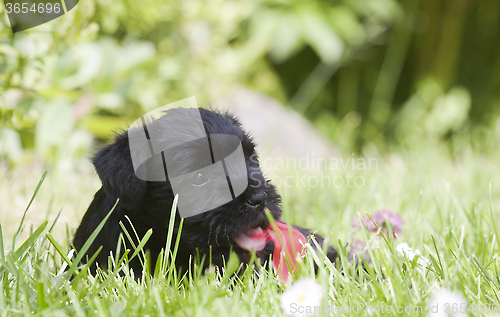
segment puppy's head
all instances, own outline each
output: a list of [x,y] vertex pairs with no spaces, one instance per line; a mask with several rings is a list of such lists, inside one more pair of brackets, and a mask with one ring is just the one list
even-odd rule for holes
[[[118,136],[115,141],[98,152],[93,162],[102,181],[105,192],[113,199],[120,198],[120,206],[138,218],[153,214],[155,219],[160,219],[164,225],[168,225],[169,210],[173,202],[173,179],[176,179],[176,188],[188,188],[192,195],[179,198],[183,203],[203,211],[192,216],[185,218],[183,232],[193,245],[200,248],[210,245],[220,247],[239,247],[235,239],[245,233],[260,227],[265,229],[269,223],[264,211],[269,210],[274,218],[279,219],[281,212],[279,207],[280,198],[275,189],[263,176],[255,150],[255,146],[248,134],[243,131],[239,122],[229,114],[223,114],[203,109],[172,109],[159,119],[149,124],[147,134],[156,136],[155,145],[162,148],[169,148],[169,151],[151,158],[150,164],[134,169],[130,149],[134,144],[135,140],[129,140],[130,133],[125,133]],[[203,206],[214,206],[213,201],[221,201],[221,194],[228,185],[226,179],[227,171],[234,168],[230,160],[224,160],[224,169],[226,173],[221,176],[211,174],[206,168],[228,156],[240,145],[243,154],[244,170],[239,177],[245,177],[246,188],[230,188],[233,199],[208,210]],[[197,125],[192,123],[192,117],[199,112],[202,122]],[[197,130],[200,126],[204,129],[203,133],[211,142],[206,143],[206,138],[199,138],[200,134]],[[169,170],[165,180],[149,181],[160,175],[164,175]],[[216,135],[221,142],[213,142]],[[207,149],[213,156],[206,157]],[[137,177],[138,172],[148,177]],[[211,149],[207,148],[207,144],[211,144]],[[219,153],[221,157],[217,157],[214,153]],[[153,228],[159,224],[152,223]],[[216,152],[214,146],[220,148]]]

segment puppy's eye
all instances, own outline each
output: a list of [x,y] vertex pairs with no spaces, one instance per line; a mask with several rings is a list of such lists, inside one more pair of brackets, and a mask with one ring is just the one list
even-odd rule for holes
[[191,180],[191,182],[193,185],[200,186],[206,183],[209,179],[208,175],[200,172],[200,173],[195,174]]

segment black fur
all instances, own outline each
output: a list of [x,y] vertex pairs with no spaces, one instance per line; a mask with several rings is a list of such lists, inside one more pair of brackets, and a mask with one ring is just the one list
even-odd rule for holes
[[[134,173],[129,146],[128,134],[124,132],[116,137],[113,143],[102,148],[93,159],[96,170],[102,182],[102,186],[95,195],[75,234],[73,243],[78,252],[97,226],[112,208],[118,197],[120,202],[87,252],[84,259],[90,258],[101,245],[103,248],[96,260],[100,267],[106,267],[108,254],[116,251],[118,238],[121,232],[120,221],[126,226],[128,231],[132,231],[125,216],[129,217],[140,238],[152,227],[153,233],[146,246],[152,257],[153,266],[166,242],[170,211],[174,197],[169,181],[153,182],[140,180]],[[263,209],[267,207],[275,219],[281,219],[280,198],[274,186],[265,179],[260,169],[255,150],[255,146],[251,139],[242,129],[239,122],[231,115],[200,109],[200,113],[207,134],[229,134],[237,136],[241,141],[247,168],[249,185],[244,192],[235,199],[222,206],[184,220],[176,262],[177,269],[187,269],[191,257],[198,255],[207,257],[203,265],[208,266],[208,258],[211,251],[212,264],[222,267],[233,249],[243,263],[249,263],[251,256],[250,252],[242,249],[234,242],[234,238],[247,230],[259,226],[265,229],[269,224]],[[199,111],[195,109],[173,109],[157,121],[163,120],[160,125],[165,131],[183,123],[168,121],[172,111],[188,111]],[[256,253],[262,261],[268,260],[274,249],[271,241],[264,250]],[[136,258],[130,263],[136,275],[143,271],[140,262]],[[337,254],[332,247],[328,245],[328,256],[333,262]],[[174,239],[181,219],[177,211],[174,230]],[[312,232],[303,228],[295,227],[307,237]],[[315,239],[322,245],[324,239],[316,234]]]

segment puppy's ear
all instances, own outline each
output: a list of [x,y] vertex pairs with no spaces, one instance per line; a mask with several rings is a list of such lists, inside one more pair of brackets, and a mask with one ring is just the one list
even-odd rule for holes
[[230,121],[235,125],[239,127],[241,127],[241,123],[237,117],[231,113],[229,112],[227,112],[221,115],[225,116],[224,117]]
[[126,132],[117,136],[113,143],[102,148],[93,158],[93,163],[100,178],[105,192],[114,199],[120,198],[120,204],[125,208],[130,210],[135,208],[144,197],[146,189],[146,182],[136,177],[133,167],[127,134]]

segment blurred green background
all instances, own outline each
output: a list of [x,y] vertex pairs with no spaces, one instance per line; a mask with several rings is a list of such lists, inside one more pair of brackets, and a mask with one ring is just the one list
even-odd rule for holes
[[425,147],[427,140],[444,141],[452,155],[466,146],[487,152],[494,142],[482,142],[500,131],[500,0],[343,0],[333,1],[213,0],[166,1],[162,0],[81,0],[77,7],[60,18],[38,27],[13,35],[3,5],[0,9],[0,156],[9,165],[28,164],[36,159],[52,163],[62,158],[86,159],[95,139],[106,142],[113,128],[123,127],[142,114],[165,104],[194,95],[202,107],[238,87],[246,87],[268,94],[300,113],[345,152],[361,152],[369,146],[383,153],[396,149]]

